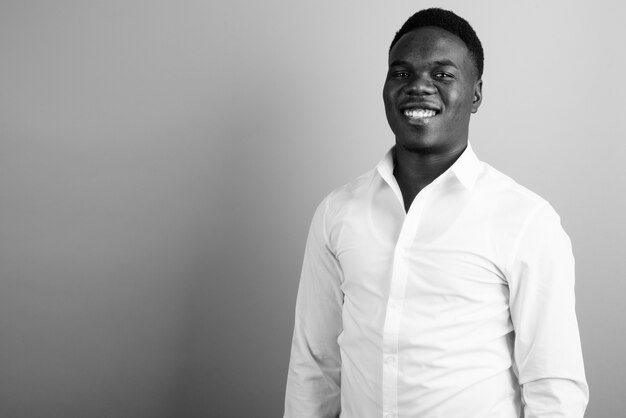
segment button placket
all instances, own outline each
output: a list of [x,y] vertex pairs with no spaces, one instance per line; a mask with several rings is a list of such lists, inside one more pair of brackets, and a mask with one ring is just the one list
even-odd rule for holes
[[383,410],[388,411],[385,417],[396,417],[398,410],[397,400],[398,396],[398,348],[400,328],[402,317],[401,313],[404,300],[409,271],[410,249],[414,239],[418,223],[422,213],[425,199],[428,194],[425,188],[416,198],[406,217],[399,236],[394,253],[393,267],[387,304],[386,314],[383,332],[383,373],[382,377],[383,403]]

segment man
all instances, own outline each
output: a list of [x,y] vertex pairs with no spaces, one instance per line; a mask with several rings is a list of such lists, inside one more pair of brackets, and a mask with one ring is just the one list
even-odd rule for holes
[[389,50],[389,68],[383,91],[387,119],[395,137],[395,145],[376,168],[328,195],[315,212],[308,238],[296,307],[295,326],[286,393],[285,417],[402,418],[578,418],[584,415],[588,397],[574,303],[574,263],[569,240],[553,208],[547,202],[477,158],[468,142],[469,116],[478,110],[482,100],[483,50],[472,26],[452,12],[436,9],[420,10],[405,23],[395,37]]

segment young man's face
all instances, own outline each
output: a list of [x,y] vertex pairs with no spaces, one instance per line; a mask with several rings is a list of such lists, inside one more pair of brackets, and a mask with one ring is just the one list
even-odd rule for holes
[[383,91],[383,96],[388,122],[396,137],[396,145],[411,151],[429,153],[450,153],[462,150],[467,144],[470,114],[477,111],[481,101],[481,91],[482,83],[477,77],[477,72],[468,50],[463,41],[454,34],[437,27],[424,27],[403,35],[390,51],[389,58],[389,68]]

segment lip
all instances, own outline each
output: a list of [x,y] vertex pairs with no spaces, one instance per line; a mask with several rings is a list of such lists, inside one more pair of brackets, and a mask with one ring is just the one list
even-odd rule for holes
[[[411,125],[418,126],[426,126],[441,113],[441,108],[435,104],[424,102],[409,102],[411,103],[406,103],[399,106],[400,113],[403,119]],[[432,110],[436,112],[434,116],[429,117],[425,118],[411,118],[405,115],[404,111],[408,109],[414,109],[416,108],[423,109]]]
[[400,105],[399,108],[403,113],[406,109],[412,109],[417,108],[431,110],[437,112],[437,116],[441,112],[441,108],[437,105],[432,103],[426,102],[408,102],[410,103],[405,103]]

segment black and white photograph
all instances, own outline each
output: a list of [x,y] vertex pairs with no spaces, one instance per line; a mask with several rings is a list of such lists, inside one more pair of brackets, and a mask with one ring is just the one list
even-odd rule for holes
[[0,418],[614,418],[624,416],[625,293],[626,249],[625,103],[626,7],[616,1],[433,1],[143,0],[3,0],[0,4]]

